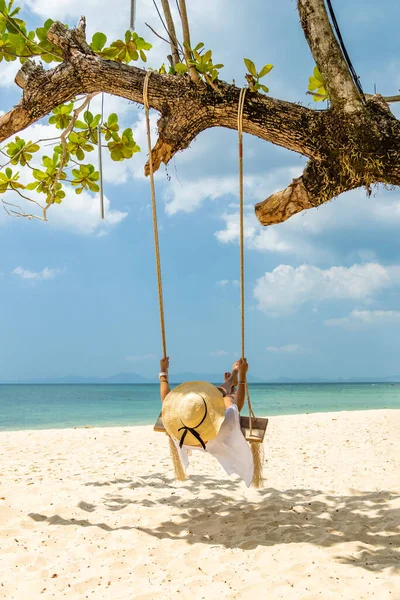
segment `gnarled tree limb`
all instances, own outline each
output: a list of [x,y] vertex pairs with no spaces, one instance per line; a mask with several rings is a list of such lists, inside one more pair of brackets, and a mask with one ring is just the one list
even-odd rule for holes
[[[323,0],[298,0],[298,7],[304,32],[318,66],[326,82],[331,99],[330,110],[318,111],[249,91],[246,95],[243,118],[244,132],[307,156],[310,160],[301,178],[296,179],[284,190],[275,194],[256,206],[256,214],[262,224],[280,223],[298,212],[327,202],[344,191],[380,182],[395,185],[400,185],[400,122],[393,116],[385,99],[378,95],[362,100],[356,88],[329,23]],[[59,23],[54,23],[49,30],[48,37],[56,47],[62,50],[64,61],[48,71],[30,61],[25,62],[15,80],[23,91],[22,99],[14,108],[0,118],[0,142],[12,136],[79,94],[109,93],[143,104],[143,86],[145,73],[142,69],[102,59],[91,50],[84,39],[85,21],[81,20],[77,28],[71,30]],[[150,79],[149,92],[149,106],[160,113],[159,137],[152,154],[155,169],[172,158],[175,153],[186,148],[200,132],[212,127],[237,128],[239,88],[220,81],[215,82],[215,89],[200,81],[195,83],[186,76],[174,76],[153,72]]]
[[[0,117],[0,142],[45,116],[55,107],[70,100],[78,94],[90,94],[102,91],[123,97],[138,103],[143,103],[143,85],[145,73],[142,69],[102,59],[91,52],[87,53],[84,45],[72,30],[66,29],[61,23],[54,23],[49,31],[52,43],[63,50],[68,59],[51,70],[45,71],[30,61],[25,62],[15,80],[23,89],[23,99],[10,112]],[[161,113],[159,125],[160,140],[158,145],[168,146],[170,150],[164,152],[169,159],[178,151],[186,148],[200,132],[210,127],[220,126],[237,129],[237,106],[240,89],[222,82],[218,83],[218,93],[201,82],[195,85],[186,77],[152,73],[149,88],[149,105]],[[310,135],[310,120],[316,123],[321,120],[321,114],[301,106],[257,94],[248,94],[244,115],[244,131],[266,140],[312,157],[320,156],[318,150]],[[159,167],[160,161],[156,151],[155,166]]]

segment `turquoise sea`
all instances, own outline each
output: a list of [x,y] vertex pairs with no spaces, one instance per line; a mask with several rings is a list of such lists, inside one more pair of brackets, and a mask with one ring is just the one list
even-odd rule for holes
[[[0,385],[0,430],[42,429],[93,426],[120,426],[153,424],[160,411],[159,388],[156,384],[136,385],[112,385],[108,384],[78,385],[29,384],[24,385]],[[400,409],[400,384],[383,383],[365,384],[251,384],[249,388],[253,406],[256,414],[262,416],[298,414],[347,410],[364,410],[384,408]]]

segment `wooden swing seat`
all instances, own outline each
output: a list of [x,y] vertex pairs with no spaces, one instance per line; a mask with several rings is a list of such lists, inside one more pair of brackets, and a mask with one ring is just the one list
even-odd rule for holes
[[[268,423],[268,418],[252,418],[252,434],[250,437],[250,430],[249,417],[241,416],[240,419],[241,430],[245,438],[248,442],[252,442],[263,443]],[[162,415],[161,412],[154,426],[154,432],[167,433],[162,421]]]

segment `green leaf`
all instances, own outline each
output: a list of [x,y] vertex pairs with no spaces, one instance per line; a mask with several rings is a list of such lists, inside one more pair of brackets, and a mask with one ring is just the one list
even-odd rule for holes
[[86,176],[87,175],[89,175],[91,171],[88,165],[81,165],[80,170],[81,173]]
[[250,74],[254,76],[252,77],[257,77],[257,73],[255,65],[250,59],[244,59],[244,62]]
[[[136,49],[132,48],[133,47],[128,47],[128,52],[129,56],[133,61],[137,61],[139,58],[139,54]],[[146,61],[146,56],[145,59]]]
[[85,122],[89,125],[91,124],[93,120],[93,116],[91,112],[87,111],[84,114],[84,118]]
[[320,82],[323,86],[324,85],[324,81],[320,72],[317,66],[314,69],[313,73],[316,80]]
[[183,74],[187,72],[188,70],[188,66],[183,63],[177,63],[175,66],[175,71],[179,74]]
[[273,66],[272,64],[266,64],[261,70],[258,76],[261,78],[268,74],[271,70],[272,70]]
[[54,166],[54,164],[51,158],[46,156],[45,155],[42,159],[42,162],[45,167],[50,168]]
[[308,90],[311,91],[312,91],[319,88],[320,87],[320,83],[314,76],[310,76],[309,81]]
[[88,186],[90,190],[90,191],[94,192],[98,192],[100,189],[100,187],[95,183],[89,180],[88,182]]
[[34,178],[40,181],[44,181],[47,177],[47,174],[39,170],[34,170],[33,173]]
[[270,92],[269,91],[269,88],[266,86],[262,84],[260,84],[261,89],[266,93]]
[[111,151],[110,155],[113,161],[120,161],[124,158],[121,151],[117,149]]
[[202,60],[202,62],[209,62],[212,57],[212,52],[213,51],[209,50],[203,55]]
[[93,50],[97,51],[101,51],[105,45],[107,41],[107,37],[104,33],[100,32],[98,32],[93,35],[92,40],[91,46]]

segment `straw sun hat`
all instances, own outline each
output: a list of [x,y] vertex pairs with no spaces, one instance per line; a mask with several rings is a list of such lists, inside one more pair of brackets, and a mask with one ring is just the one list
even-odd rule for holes
[[186,382],[171,390],[164,400],[162,407],[162,420],[165,428],[170,436],[178,441],[181,447],[184,443],[191,446],[200,445],[205,449],[205,443],[216,437],[225,418],[225,405],[222,393],[212,384],[205,382]]

